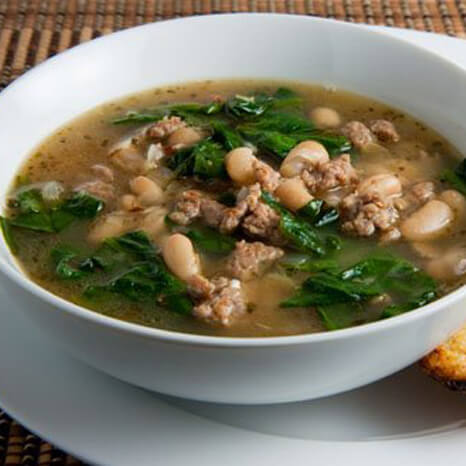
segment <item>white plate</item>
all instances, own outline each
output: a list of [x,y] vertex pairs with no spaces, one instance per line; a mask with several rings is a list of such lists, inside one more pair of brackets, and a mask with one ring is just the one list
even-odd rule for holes
[[[38,434],[71,453],[92,463],[118,465],[146,465],[183,466],[187,464],[208,466],[310,464],[339,466],[408,464],[430,466],[452,462],[459,464],[464,456],[464,443],[466,439],[466,403],[463,395],[447,391],[412,367],[385,380],[348,393],[315,401],[271,406],[246,407],[208,404],[174,399],[156,395],[120,382],[91,369],[55,348],[16,310],[20,306],[48,306],[24,293],[0,276],[0,372],[9,375],[0,378],[0,403],[7,412]],[[392,29],[388,32],[428,47],[466,67],[466,42],[430,34]]]

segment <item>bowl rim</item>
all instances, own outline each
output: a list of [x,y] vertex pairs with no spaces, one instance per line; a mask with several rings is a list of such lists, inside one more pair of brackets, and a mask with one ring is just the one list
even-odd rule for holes
[[[303,334],[265,337],[225,337],[194,334],[162,329],[124,321],[75,304],[56,295],[35,283],[18,267],[14,267],[0,256],[0,271],[24,290],[73,317],[83,319],[89,323],[106,327],[113,331],[132,334],[139,337],[161,340],[167,343],[182,345],[237,348],[254,347],[271,347],[290,346],[351,338],[381,331],[385,331],[435,313],[444,307],[452,305],[466,296],[466,284],[454,291],[428,304],[401,315],[344,329]],[[53,66],[55,62],[74,54],[84,54],[87,47],[96,47],[111,41],[118,37],[130,36],[146,29],[169,27],[174,23],[184,22],[199,23],[237,19],[238,14],[248,17],[261,17],[265,20],[298,21],[312,23],[320,22],[330,23],[334,26],[356,31],[369,37],[377,34],[392,42],[396,42],[402,47],[408,47],[420,55],[434,57],[445,66],[449,66],[463,74],[466,82],[466,70],[450,59],[442,56],[404,38],[395,37],[384,32],[367,26],[329,19],[291,14],[263,13],[244,13],[229,13],[178,18],[140,25],[112,33],[75,46],[44,61],[22,75],[0,92],[0,97],[15,91],[18,84],[31,79],[44,68]],[[0,238],[11,261],[17,263],[7,244],[2,233]]]

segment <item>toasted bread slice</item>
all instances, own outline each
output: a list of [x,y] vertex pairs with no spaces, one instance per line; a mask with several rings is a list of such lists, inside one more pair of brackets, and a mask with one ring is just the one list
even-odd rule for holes
[[466,326],[421,360],[421,365],[427,373],[437,380],[446,385],[449,389],[466,392]]

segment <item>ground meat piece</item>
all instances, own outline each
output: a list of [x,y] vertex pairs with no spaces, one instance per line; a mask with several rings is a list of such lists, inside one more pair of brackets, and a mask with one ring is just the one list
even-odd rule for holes
[[343,221],[342,230],[360,236],[370,236],[379,230],[384,232],[392,228],[399,218],[399,214],[390,199],[384,200],[374,193],[368,195],[362,196],[356,193],[354,193],[344,198],[340,205],[340,214]]
[[228,259],[225,267],[226,271],[232,276],[244,281],[259,276],[278,259],[284,255],[283,249],[271,246],[268,246],[261,242],[257,242],[249,243],[243,240],[236,243],[236,248]]
[[237,228],[247,213],[253,210],[259,201],[261,194],[261,186],[257,183],[248,187],[243,187],[238,193],[236,206],[224,210],[224,216],[219,228],[222,233],[229,233]]
[[251,213],[248,214],[244,219],[242,225],[243,230],[248,234],[254,237],[267,239],[268,242],[279,245],[284,244],[284,239],[279,229],[280,215],[272,208],[262,202],[258,202],[258,203]]
[[362,123],[358,121],[351,121],[344,125],[342,129],[342,133],[350,140],[355,147],[361,148],[374,141],[373,135],[367,126]]
[[225,212],[227,209],[224,205],[215,200],[208,198],[202,198],[200,206],[200,212],[201,216],[207,225],[214,228],[219,228],[225,216]]
[[238,226],[249,208],[246,202],[241,202],[236,206],[231,208],[225,209],[223,218],[220,224],[219,229],[222,233],[229,233],[235,230]]
[[101,180],[95,180],[91,181],[88,181],[81,184],[74,188],[74,191],[84,191],[93,196],[103,200],[108,201],[114,198],[115,194],[113,185],[105,182]]
[[260,184],[256,184],[243,189],[238,193],[236,206],[229,208],[215,200],[204,196],[201,192],[193,190],[186,191],[180,197],[175,204],[174,210],[169,215],[170,219],[179,224],[186,225],[198,218],[202,218],[206,224],[214,228],[218,228],[223,233],[230,233],[238,227],[245,215],[255,207],[261,194]]
[[186,123],[180,118],[176,116],[169,117],[167,116],[161,120],[149,126],[145,131],[145,136],[150,139],[155,140],[160,140],[164,139],[170,135],[177,130],[186,126]]
[[371,131],[375,134],[380,141],[385,142],[397,142],[401,139],[394,125],[390,121],[384,120],[372,120],[369,126]]
[[174,211],[169,214],[169,218],[176,223],[183,225],[187,225],[197,218],[201,216],[201,203],[203,198],[201,193],[197,191],[193,190],[189,190],[182,193],[182,194],[175,204]]
[[259,184],[263,190],[273,193],[279,185],[280,181],[280,174],[269,165],[268,164],[257,159],[254,166],[255,170],[256,179]]
[[357,174],[351,163],[350,157],[347,153],[337,158],[317,165],[308,169],[304,169],[301,173],[301,177],[304,183],[311,193],[323,192],[340,187],[354,185],[358,180]]
[[234,279],[230,279],[223,277],[219,277],[210,281],[210,286],[207,286],[205,282],[201,285],[199,280],[198,286],[202,287],[200,291],[196,296],[201,299],[200,303],[195,306],[193,310],[193,315],[198,318],[213,323],[218,323],[224,326],[230,326],[233,320],[246,312],[247,306],[244,300],[241,288],[241,281]]

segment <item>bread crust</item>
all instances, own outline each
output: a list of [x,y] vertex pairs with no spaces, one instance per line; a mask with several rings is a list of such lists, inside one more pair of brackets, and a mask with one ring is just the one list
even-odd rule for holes
[[422,359],[420,363],[422,368],[432,377],[442,383],[451,390],[466,392],[466,326],[452,336],[443,344],[438,347]]

